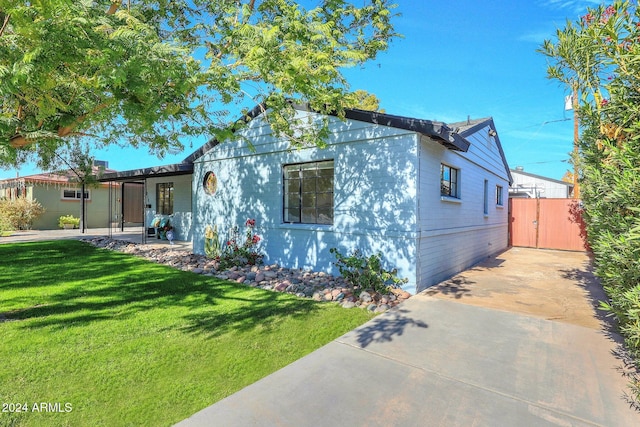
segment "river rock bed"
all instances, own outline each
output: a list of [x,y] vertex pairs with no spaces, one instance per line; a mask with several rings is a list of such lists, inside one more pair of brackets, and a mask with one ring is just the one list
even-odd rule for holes
[[350,287],[342,277],[320,272],[302,269],[293,269],[282,267],[276,264],[270,265],[235,267],[225,270],[219,271],[217,262],[204,256],[180,250],[173,250],[170,246],[157,248],[151,245],[143,245],[121,240],[111,239],[106,236],[82,240],[98,247],[139,256],[154,262],[197,274],[214,277],[268,290],[293,294],[299,297],[308,298],[318,301],[333,301],[345,308],[357,307],[378,313],[384,312],[409,298],[411,294],[401,289],[393,289],[387,294],[363,291],[357,297],[352,291]]

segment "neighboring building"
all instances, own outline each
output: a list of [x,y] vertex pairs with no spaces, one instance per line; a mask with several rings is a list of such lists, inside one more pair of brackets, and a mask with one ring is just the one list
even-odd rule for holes
[[[0,180],[0,197],[11,199],[18,197],[25,197],[31,200],[37,200],[45,209],[45,213],[34,221],[33,229],[57,229],[59,217],[65,215],[72,215],[79,218],[81,213],[81,202],[82,192],[80,184],[75,182],[73,173],[45,173]],[[107,226],[107,218],[104,213],[108,212],[109,196],[109,184],[102,183],[96,186],[86,186],[85,190],[86,228],[98,228]],[[109,172],[116,172],[111,170],[105,170]]]
[[567,182],[525,172],[521,166],[511,170],[511,174],[513,181],[509,189],[509,197],[514,198],[571,198],[573,194],[573,184]]
[[[146,182],[148,220],[162,213],[172,215],[178,239],[192,240],[194,253],[203,253],[205,226],[216,225],[221,234],[236,226],[242,230],[247,219],[255,219],[266,262],[294,268],[311,268],[318,271],[336,272],[330,248],[335,247],[346,253],[357,248],[367,255],[380,251],[388,267],[397,267],[399,276],[410,279],[405,289],[414,293],[439,282],[506,248],[508,225],[507,192],[511,177],[492,118],[450,124],[358,110],[348,110],[344,121],[329,116],[330,132],[326,148],[309,147],[292,150],[287,141],[274,137],[269,126],[256,109],[247,127],[241,131],[237,140],[219,144],[212,140],[178,165],[106,175],[103,180]],[[323,117],[300,108],[299,114],[315,120]],[[169,210],[166,200],[174,200]],[[252,150],[245,142],[251,140]]]

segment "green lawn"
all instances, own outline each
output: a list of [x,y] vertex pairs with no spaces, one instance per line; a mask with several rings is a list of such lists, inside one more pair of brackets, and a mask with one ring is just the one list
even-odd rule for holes
[[[38,243],[0,244],[0,362],[0,426],[117,426],[121,425],[168,426],[229,395],[318,348],[371,318],[365,311],[302,299],[286,294],[269,292],[157,265],[132,256],[100,249],[76,240]],[[43,401],[48,411],[35,412]],[[27,413],[5,412],[24,408],[26,402]]]

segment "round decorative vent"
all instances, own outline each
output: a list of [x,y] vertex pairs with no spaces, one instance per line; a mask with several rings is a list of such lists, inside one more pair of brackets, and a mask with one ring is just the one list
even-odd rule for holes
[[204,177],[203,184],[204,189],[206,193],[212,195],[216,192],[217,188],[217,178],[215,174],[211,171],[208,171],[205,175]]

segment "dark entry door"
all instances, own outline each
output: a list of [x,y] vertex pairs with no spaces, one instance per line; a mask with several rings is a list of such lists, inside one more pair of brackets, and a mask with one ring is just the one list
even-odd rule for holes
[[144,198],[144,184],[136,182],[124,182],[122,189],[122,198],[123,220],[124,224],[136,224],[141,225],[143,222],[144,210],[144,206],[143,202]]

